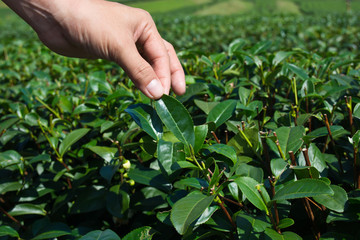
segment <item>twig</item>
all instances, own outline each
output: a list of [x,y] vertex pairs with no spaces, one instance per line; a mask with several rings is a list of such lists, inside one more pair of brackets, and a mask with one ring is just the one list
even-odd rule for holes
[[334,150],[336,156],[338,160],[339,165],[341,173],[344,173],[343,167],[341,161],[341,159],[337,151],[336,150],[336,145],[332,135],[329,122],[327,116],[327,114],[324,114],[325,119],[325,123],[328,133],[329,136]]
[[211,131],[211,133],[214,137],[217,143],[220,144],[220,141],[216,135],[214,131]]
[[293,166],[297,166],[297,165],[294,153],[292,152],[294,151],[290,151],[287,153],[289,153],[291,161],[291,163]]
[[319,231],[315,222],[315,217],[312,210],[308,200],[305,198],[302,199],[302,200],[306,211],[310,220],[312,224],[313,232],[315,239],[318,240],[320,239],[320,231]]
[[[276,226],[280,225],[279,224],[279,214],[276,201],[274,201],[274,210],[275,214]],[[271,177],[269,175],[268,178],[270,183],[272,195],[273,198],[275,195],[275,184]]]
[[4,214],[14,222],[20,226],[23,227],[21,223],[15,218],[12,216],[4,209],[0,206],[0,211]]
[[[221,199],[219,203],[218,203],[221,208],[230,222],[235,231],[236,231],[237,227],[237,226],[230,215],[226,208],[225,209],[224,203]],[[233,234],[231,230],[230,232],[231,236],[231,238],[236,239]]]
[[228,132],[229,131],[225,130],[225,139],[226,137],[225,143],[228,144]]
[[273,133],[276,138],[276,142],[275,142],[281,157],[285,160],[286,160],[286,158],[282,150],[277,136],[276,132]]

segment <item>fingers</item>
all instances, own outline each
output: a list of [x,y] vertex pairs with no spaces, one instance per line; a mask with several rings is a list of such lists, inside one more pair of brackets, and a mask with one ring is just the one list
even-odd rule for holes
[[182,95],[185,93],[186,89],[185,79],[185,75],[180,62],[172,45],[165,40],[163,40],[164,44],[167,49],[169,57],[170,63],[171,81],[171,85],[174,92],[178,95]]
[[164,93],[164,89],[163,84],[155,72],[153,68],[139,53],[134,42],[126,44],[127,48],[122,49],[121,53],[119,58],[114,57],[114,60],[122,67],[132,80],[137,88],[143,92],[146,96],[153,99],[157,99],[161,97]]

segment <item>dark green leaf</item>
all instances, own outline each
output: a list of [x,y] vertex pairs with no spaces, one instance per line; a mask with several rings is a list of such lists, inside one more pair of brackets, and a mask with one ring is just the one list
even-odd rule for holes
[[142,167],[143,168],[139,168],[131,169],[129,173],[128,172],[129,177],[135,181],[135,182],[146,185],[155,187],[163,190],[168,191],[171,189],[171,185],[166,178],[162,175],[160,171],[149,169]]
[[18,182],[6,182],[1,184],[0,185],[0,194],[4,195],[6,193],[12,191],[17,191],[19,190],[24,186]]
[[293,169],[294,172],[297,178],[297,179],[310,178],[318,179],[320,176],[319,172],[318,171],[315,167],[311,166],[292,166],[289,168]]
[[158,157],[158,161],[160,168],[160,169],[165,176],[169,176],[175,172],[176,170],[181,169],[180,167],[176,167],[176,163],[180,161],[185,161],[185,157],[184,146],[182,143],[174,143],[165,141],[161,139],[158,143],[157,149]]
[[300,198],[308,197],[312,197],[326,194],[333,195],[334,191],[330,188],[331,187],[322,181],[315,179],[302,179],[297,181],[289,183],[279,190],[276,193],[273,199],[274,200],[284,200]]
[[159,117],[156,112],[151,106],[143,104],[138,104],[130,106],[125,110],[125,111],[130,114],[136,123],[155,140],[159,140],[161,138],[163,131],[162,123]]
[[98,230],[92,231],[88,233],[84,236],[79,239],[80,240],[120,240],[120,238],[116,233],[109,229],[103,231]]
[[289,218],[286,218],[282,219],[279,221],[278,228],[281,229],[287,228],[291,226],[295,223],[293,219]]

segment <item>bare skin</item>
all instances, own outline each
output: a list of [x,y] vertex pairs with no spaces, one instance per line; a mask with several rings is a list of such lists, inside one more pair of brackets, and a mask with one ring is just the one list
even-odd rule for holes
[[176,94],[180,95],[185,93],[185,80],[184,73],[173,46],[162,38],[156,28],[154,21],[146,11],[116,3],[103,0],[2,0],[35,30],[41,40],[48,48],[57,53],[65,56],[83,58],[99,58],[114,61],[125,70],[136,86],[149,98],[158,99],[164,94],[168,94],[171,87]]

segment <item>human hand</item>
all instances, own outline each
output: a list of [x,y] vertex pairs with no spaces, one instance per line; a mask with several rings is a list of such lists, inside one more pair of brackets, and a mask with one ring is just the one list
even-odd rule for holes
[[172,45],[161,38],[151,17],[146,11],[117,3],[101,0],[59,0],[55,1],[41,0],[2,0],[33,27],[42,42],[53,51],[65,56],[85,58],[100,58],[114,61],[124,69],[136,86],[147,96],[154,99],[160,98],[164,94],[169,94],[170,86],[177,95],[185,94],[185,79],[183,70]]

